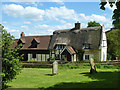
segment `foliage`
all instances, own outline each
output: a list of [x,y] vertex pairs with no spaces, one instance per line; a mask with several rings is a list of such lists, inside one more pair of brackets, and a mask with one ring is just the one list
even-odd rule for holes
[[28,64],[23,64],[22,67],[25,68],[52,68],[52,64],[45,64],[33,63],[26,63]]
[[21,45],[21,44],[17,47],[15,49],[11,50],[11,45],[12,45],[14,41],[14,37],[8,33],[7,32],[1,24],[0,25],[1,32],[2,36],[1,34],[2,40],[2,87],[5,88],[6,86],[6,82],[7,84],[9,80],[10,82],[14,77],[15,79],[15,76],[19,73],[21,65],[19,61],[21,58],[22,60],[22,54],[21,56],[17,56],[19,55],[18,51],[19,52]]
[[91,57],[93,58],[95,62],[100,62],[99,58],[96,56]]
[[[82,68],[86,69],[90,69],[90,67],[91,67],[89,63],[66,63],[68,64],[59,65],[59,67],[57,68],[62,69],[84,69]],[[120,66],[118,65],[111,65],[105,64],[103,65],[99,63],[95,64],[95,67],[99,69],[105,69],[103,68],[110,69],[108,68],[113,69],[120,69]]]
[[28,61],[20,61],[23,63],[31,63],[44,64],[52,64],[54,62],[52,61],[40,61],[30,60]]
[[101,0],[100,7],[100,9],[105,10],[105,6],[108,2],[110,6],[113,7],[113,4],[115,4],[116,8],[113,12],[114,13],[112,17],[113,21],[114,28],[118,29],[119,27],[120,29],[120,1],[118,0],[114,0],[110,1],[110,0],[107,2],[106,0]]
[[56,60],[55,59],[55,57],[50,56],[49,60],[52,61]]
[[32,60],[30,60],[26,62],[30,63],[36,63],[38,61]]
[[79,61],[82,61],[83,60],[83,56],[84,52],[83,50],[77,50],[77,55],[76,55]]
[[107,38],[108,48],[108,52],[109,58],[113,59],[114,60],[115,60],[117,56],[119,60],[120,58],[120,29],[115,29],[117,30],[113,30],[107,33]]
[[118,8],[114,10],[113,13],[114,13],[112,17],[113,21],[114,28],[118,28],[117,29],[119,28],[120,30],[120,1],[116,3],[116,8]]
[[89,22],[88,23],[88,27],[90,27],[101,26],[100,24],[94,21],[93,22],[91,21]]

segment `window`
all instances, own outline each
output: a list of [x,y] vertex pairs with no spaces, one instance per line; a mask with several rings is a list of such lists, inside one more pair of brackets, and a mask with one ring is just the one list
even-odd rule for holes
[[34,39],[31,43],[31,46],[28,48],[37,48],[39,43],[37,43]]
[[56,60],[60,60],[60,55],[59,54],[55,54],[55,58]]
[[84,43],[83,45],[83,49],[90,49],[90,45],[92,44]]
[[85,55],[85,60],[89,60],[90,59],[90,55]]
[[103,40],[103,47],[105,47],[106,40]]
[[36,54],[34,52],[32,55],[32,58],[36,58]]
[[58,50],[66,48],[65,47],[65,45],[59,45],[61,44],[57,45],[56,44],[55,49],[57,49]]
[[85,49],[89,49],[90,47],[90,45],[86,44],[85,47]]

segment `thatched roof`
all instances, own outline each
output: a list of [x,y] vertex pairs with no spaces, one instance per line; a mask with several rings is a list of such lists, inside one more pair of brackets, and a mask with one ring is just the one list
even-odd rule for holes
[[52,36],[50,44],[49,49],[53,49],[56,44],[66,44],[67,46],[71,46],[76,49],[81,49],[83,48],[85,43],[86,43],[90,44],[90,48],[93,49],[98,49],[100,45],[101,37],[101,30],[102,32],[101,28],[102,30],[101,26],[97,27],[91,27],[80,29],[75,30],[74,28],[72,29],[61,30],[57,30],[53,32],[53,36]]

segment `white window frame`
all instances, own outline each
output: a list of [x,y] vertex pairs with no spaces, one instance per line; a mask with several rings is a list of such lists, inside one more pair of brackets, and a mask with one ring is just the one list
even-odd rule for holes
[[[94,55],[93,54],[84,54],[83,60],[90,60]],[[89,55],[89,59],[85,59],[85,56],[88,55]]]
[[89,49],[90,47],[90,45],[89,44],[85,44],[85,49]]
[[[91,55],[87,54],[84,56],[85,60],[90,60],[90,56]],[[86,56],[88,56],[88,59],[86,59]]]

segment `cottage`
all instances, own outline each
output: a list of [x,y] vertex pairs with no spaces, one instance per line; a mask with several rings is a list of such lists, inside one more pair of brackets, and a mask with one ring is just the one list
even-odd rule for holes
[[21,52],[20,51],[21,55],[23,52],[24,56],[24,60],[32,60],[43,61],[47,61],[51,58],[50,57],[57,59],[56,60],[70,61],[74,62],[72,61],[86,60],[86,61],[91,59],[89,58],[97,58],[97,60],[102,61],[106,61],[107,55],[107,44],[105,30],[104,25],[102,26],[97,27],[93,27],[81,28],[81,25],[78,21],[76,24],[75,22],[75,27],[71,29],[59,30],[54,31],[53,34],[54,35],[40,36],[25,36],[24,32],[21,33],[21,37],[20,39],[16,39],[14,45],[13,43],[12,48],[15,48],[18,44],[22,43],[23,46]]

